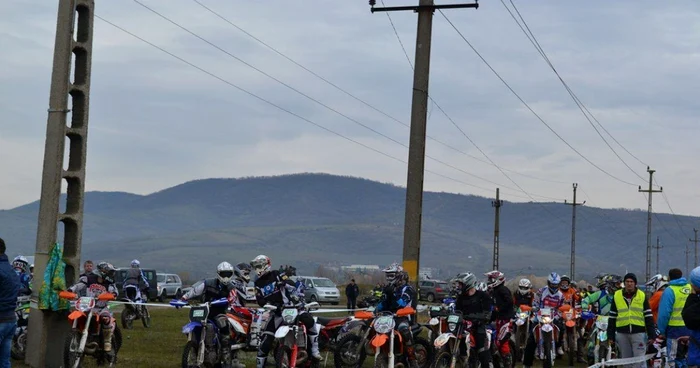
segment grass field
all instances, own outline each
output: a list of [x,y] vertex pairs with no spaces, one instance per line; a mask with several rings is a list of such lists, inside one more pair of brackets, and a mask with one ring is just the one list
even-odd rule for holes
[[[119,353],[119,358],[117,366],[133,368],[176,368],[180,367],[183,348],[187,337],[181,333],[181,329],[188,321],[188,309],[182,309],[178,310],[167,307],[164,303],[164,308],[151,307],[152,323],[150,329],[145,329],[139,321],[134,321],[134,328],[130,330],[122,330],[123,336],[123,345]],[[247,367],[255,367],[255,352],[247,352],[242,354],[243,362]],[[328,358],[324,367],[333,367],[332,354],[328,354]],[[89,356],[84,367],[97,367]],[[12,361],[12,367],[29,367],[18,361]],[[373,367],[373,362],[370,356],[363,367]],[[555,366],[565,366],[566,362],[557,360]],[[536,359],[535,366],[542,366]],[[119,312],[115,312],[115,317],[119,318]],[[269,363],[273,360],[269,358],[268,366],[273,367]],[[333,314],[324,314],[324,316],[333,316]],[[338,313],[339,317],[344,313]]]

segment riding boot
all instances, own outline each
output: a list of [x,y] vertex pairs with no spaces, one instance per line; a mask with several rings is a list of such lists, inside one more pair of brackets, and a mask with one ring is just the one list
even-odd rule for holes
[[220,351],[221,356],[222,368],[230,368],[231,366],[231,350],[230,346],[229,337],[227,336],[222,336],[221,341],[221,353]]
[[108,355],[110,362],[111,362],[114,356],[113,348],[112,345],[113,327],[102,326],[103,344],[103,348],[104,352]]
[[267,357],[256,357],[256,368],[264,368],[266,364]]
[[319,361],[323,359],[320,353],[319,346],[319,340],[318,342],[319,335],[317,334],[313,334],[309,333],[309,337],[311,341],[311,354],[314,359],[319,360]]

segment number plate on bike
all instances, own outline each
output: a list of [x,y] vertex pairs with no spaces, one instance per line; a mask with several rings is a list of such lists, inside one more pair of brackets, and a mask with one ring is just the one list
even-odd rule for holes
[[450,315],[447,320],[448,323],[458,323],[460,319],[461,318],[457,315]]
[[196,322],[201,322],[206,320],[208,316],[209,311],[207,307],[192,307],[190,311],[190,320]]

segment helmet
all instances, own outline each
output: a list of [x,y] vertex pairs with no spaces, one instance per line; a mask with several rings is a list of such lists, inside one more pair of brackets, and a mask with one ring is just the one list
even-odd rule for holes
[[116,269],[111,263],[105,262],[99,262],[96,268],[96,273],[100,276],[104,278],[113,279]]
[[398,264],[398,263],[394,262],[386,268],[382,270],[385,274],[387,282],[391,283],[392,284],[398,272],[403,272],[403,267]]
[[[459,292],[468,290],[477,286],[477,278],[473,273],[468,272],[460,274],[451,281],[457,284],[457,289]],[[460,286],[460,284],[463,285],[464,286]]]
[[565,285],[561,284],[560,287],[561,290],[568,290],[571,282],[570,278],[566,275],[562,275],[560,279],[560,282],[562,282],[566,281],[568,283]]
[[555,272],[552,272],[548,277],[547,284],[551,291],[558,289],[561,279],[559,275]]
[[15,257],[12,263],[12,267],[16,269],[20,269],[22,273],[23,272],[25,273],[28,271],[29,267],[29,263],[26,257],[22,256],[19,256]]
[[607,279],[604,277],[599,279],[598,278],[597,287],[601,290],[602,290],[606,287],[607,283]]
[[131,266],[132,268],[136,268],[140,267],[140,262],[137,260],[135,259],[131,261]]
[[622,288],[622,277],[618,275],[609,275],[605,278],[607,286],[608,292],[612,293]]
[[220,281],[225,284],[229,283],[234,273],[234,269],[232,265],[230,263],[226,262],[221,262],[217,267],[217,276],[219,280]]
[[695,267],[690,273],[690,283],[697,288],[700,288],[700,267]]
[[258,276],[259,277],[267,273],[271,270],[271,262],[270,258],[264,255],[259,255],[253,259],[250,263],[252,267],[255,271]]
[[279,272],[282,273],[287,276],[296,276],[296,268],[292,266],[288,265],[282,265],[284,266],[280,266]]
[[487,278],[487,282],[488,288],[494,288],[502,284],[505,280],[505,276],[502,272],[495,270],[489,272],[484,274]]
[[402,286],[408,283],[409,281],[409,276],[407,272],[405,271],[400,271],[395,274],[395,277],[392,283],[397,285]]
[[521,294],[526,294],[529,292],[531,287],[531,283],[529,279],[525,278],[524,278],[520,280],[518,286],[518,292]]
[[652,287],[654,291],[657,291],[661,288],[668,285],[669,281],[668,276],[659,274],[658,274],[654,276],[646,283],[646,286],[650,286]]
[[487,285],[485,282],[481,281],[482,282],[478,282],[477,286],[476,284],[476,289],[482,291],[486,292],[488,290],[488,286]]
[[238,264],[237,264],[234,269],[234,274],[236,277],[236,279],[244,281],[247,283],[250,282],[250,273],[252,272],[252,268],[250,264],[242,262]]

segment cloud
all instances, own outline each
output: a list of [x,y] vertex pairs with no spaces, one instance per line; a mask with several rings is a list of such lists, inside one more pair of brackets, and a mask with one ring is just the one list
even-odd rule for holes
[[[366,3],[308,1],[303,6],[280,1],[238,4],[199,0],[226,18],[318,74],[400,121],[392,120],[334,88],[255,41],[190,0],[142,0],[144,4],[179,23],[237,57],[322,103],[311,101],[132,2],[97,2],[97,14],[206,70],[305,119],[301,119],[249,95],[146,44],[97,19],[95,23],[87,190],[120,190],[146,194],[193,178],[282,174],[305,171],[354,175],[399,184],[406,183],[406,166],[314,126],[304,118],[402,160],[406,160],[409,128],[412,87],[412,72],[384,12],[371,14]],[[581,100],[619,142],[657,170],[658,179],[677,213],[698,215],[694,187],[700,176],[692,167],[700,151],[698,144],[696,86],[700,84],[700,13],[690,0],[669,4],[619,2],[594,5],[556,2],[516,3],[550,59]],[[498,165],[545,181],[506,171],[511,178],[532,194],[562,199],[571,197],[571,182],[578,182],[597,206],[643,208],[647,205],[634,185],[623,184],[592,167],[563,143],[520,103],[436,12],[433,33],[430,93],[461,129]],[[10,51],[0,61],[0,170],[6,173],[0,193],[0,208],[10,208],[38,198],[54,40],[56,4],[39,1],[5,0],[0,5],[0,47]],[[549,125],[590,160],[622,180],[643,185],[647,179],[645,168],[601,131],[610,144],[644,181],[628,170],[598,136],[551,71],[500,3],[494,2],[472,9],[449,10],[445,13],[500,74]],[[427,158],[426,168],[458,181],[427,173],[425,189],[492,196],[493,192],[460,184],[464,181],[486,189],[501,186],[503,198],[530,200],[517,187],[488,161],[432,103],[427,133],[442,142],[481,159],[476,160],[429,139],[426,153],[445,164]],[[390,14],[410,58],[414,57],[416,14],[409,11]],[[355,120],[399,142],[395,143],[349,120]],[[655,210],[668,211],[660,196],[655,196]],[[448,164],[478,176],[483,180],[444,165]]]

